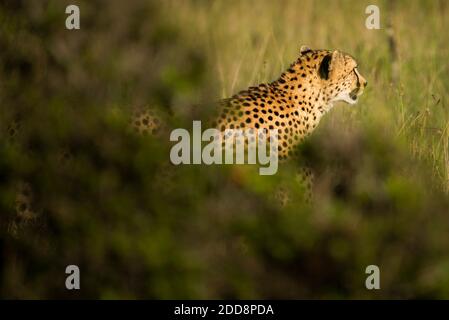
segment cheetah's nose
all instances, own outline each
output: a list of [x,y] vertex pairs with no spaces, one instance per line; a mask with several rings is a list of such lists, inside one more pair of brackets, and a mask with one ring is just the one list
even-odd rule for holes
[[367,87],[368,83],[369,82],[365,80],[364,85],[364,87]]

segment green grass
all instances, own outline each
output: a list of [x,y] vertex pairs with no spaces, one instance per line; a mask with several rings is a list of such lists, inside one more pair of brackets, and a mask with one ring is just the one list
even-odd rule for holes
[[[395,1],[393,5],[388,5],[389,1],[380,1],[381,30],[369,30],[365,28],[365,8],[372,3],[368,1],[299,1],[295,0],[275,1],[219,1],[165,1],[167,17],[186,31],[192,43],[200,45],[206,56],[211,79],[216,79],[220,97],[225,98],[251,85],[274,80],[296,59],[301,45],[306,44],[313,48],[338,49],[352,54],[358,60],[361,72],[369,82],[369,86],[356,108],[344,105],[334,109],[320,126],[342,125],[346,127],[355,122],[376,123],[392,136],[404,137],[408,142],[412,154],[431,163],[435,174],[444,182],[449,192],[449,60],[449,47],[444,35],[449,26],[449,7],[445,1]],[[393,58],[389,47],[388,25],[392,27],[397,56]],[[398,65],[398,83],[392,83],[393,63]]]

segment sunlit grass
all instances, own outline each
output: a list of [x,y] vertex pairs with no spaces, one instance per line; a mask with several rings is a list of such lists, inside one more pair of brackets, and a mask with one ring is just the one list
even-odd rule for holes
[[[342,123],[350,127],[352,122],[378,123],[381,128],[390,132],[392,136],[404,136],[408,142],[412,154],[431,163],[437,176],[449,187],[449,132],[448,127],[449,119],[448,94],[449,78],[448,45],[442,36],[449,27],[449,6],[443,1],[436,2],[416,1],[398,1],[393,5],[384,1],[380,3],[381,30],[369,30],[365,28],[365,7],[372,3],[368,1],[230,1],[167,1],[166,8],[175,22],[187,28],[193,42],[201,40],[208,60],[209,70],[220,88],[219,97],[223,98],[254,84],[275,80],[288,65],[296,59],[300,45],[306,44],[314,48],[340,49],[354,55],[359,63],[361,71],[369,82],[369,87],[356,108],[341,105],[333,111],[322,124]],[[397,48],[397,57],[392,57],[388,46],[387,27],[392,24],[395,44]],[[394,59],[399,66],[399,75],[397,84],[392,82],[392,66]]]

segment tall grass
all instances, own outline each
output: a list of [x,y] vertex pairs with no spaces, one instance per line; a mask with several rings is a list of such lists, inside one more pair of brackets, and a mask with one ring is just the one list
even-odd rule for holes
[[[404,137],[408,142],[410,149],[415,156],[429,161],[433,165],[435,175],[442,179],[449,191],[449,102],[449,46],[444,35],[449,27],[449,5],[444,1],[379,1],[381,24],[381,30],[370,30],[365,27],[365,9],[373,1],[313,1],[309,0],[257,1],[171,1],[165,1],[167,16],[187,31],[193,43],[200,41],[208,59],[207,63],[213,79],[218,79],[219,97],[227,97],[248,86],[273,80],[296,59],[300,46],[306,44],[313,48],[339,49],[351,54],[358,60],[361,71],[370,84],[357,107],[343,106],[334,109],[321,126],[343,125],[351,127],[351,122],[376,123],[393,136]],[[388,29],[391,24],[397,56],[392,56],[389,46]],[[399,70],[398,83],[393,83],[392,70],[394,63],[398,64]]]

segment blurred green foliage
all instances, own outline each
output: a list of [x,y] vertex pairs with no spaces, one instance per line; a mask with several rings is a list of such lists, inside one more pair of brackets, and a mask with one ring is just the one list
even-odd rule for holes
[[[364,33],[359,37],[348,37],[343,31],[330,38],[334,25],[318,18],[333,15],[339,24],[350,14],[351,2],[340,2],[339,11],[331,1],[314,7],[310,1],[261,2],[193,1],[78,1],[81,11],[81,31],[65,30],[65,8],[71,1],[13,1],[2,1],[0,13],[0,298],[445,298],[449,297],[449,202],[444,170],[447,153],[447,71],[447,44],[431,38],[426,51],[423,46],[408,47],[398,38],[406,62],[401,69],[401,83],[394,85],[389,82],[391,60],[383,38]],[[131,108],[152,106],[166,116],[169,125],[190,127],[192,119],[204,118],[213,112],[212,101],[250,83],[272,79],[287,65],[286,58],[294,59],[302,38],[325,47],[347,48],[363,63],[370,85],[358,107],[334,110],[315,133],[301,148],[301,161],[284,165],[275,177],[262,177],[250,166],[170,166],[168,138],[140,137],[129,131],[128,124]],[[447,27],[447,18],[431,19],[431,13],[448,10],[445,2],[429,5],[415,0],[412,5],[398,2],[397,20],[414,13],[424,22],[420,36]],[[316,172],[313,207],[304,204],[293,172],[305,163]],[[14,208],[18,181],[27,181],[32,187],[37,216],[18,216]],[[81,268],[81,291],[65,290],[65,266],[75,264]],[[372,263],[381,268],[381,291],[367,291],[365,268]],[[293,196],[286,207],[278,207],[272,196],[282,183],[288,185]],[[303,27],[298,35],[278,23],[279,14]],[[412,75],[420,65],[430,71],[419,79],[430,79],[426,86]],[[433,106],[435,96],[442,110],[426,113],[422,106]],[[435,137],[425,130],[429,122],[443,133]],[[302,20],[290,12],[301,14],[313,13],[316,21]],[[341,30],[357,30],[351,24],[365,21],[363,14]],[[11,122],[21,126],[16,136],[10,140]],[[61,164],[61,152],[71,155]],[[427,53],[440,63],[426,61]],[[237,28],[232,22],[244,16]],[[258,13],[260,20],[250,18]]]

